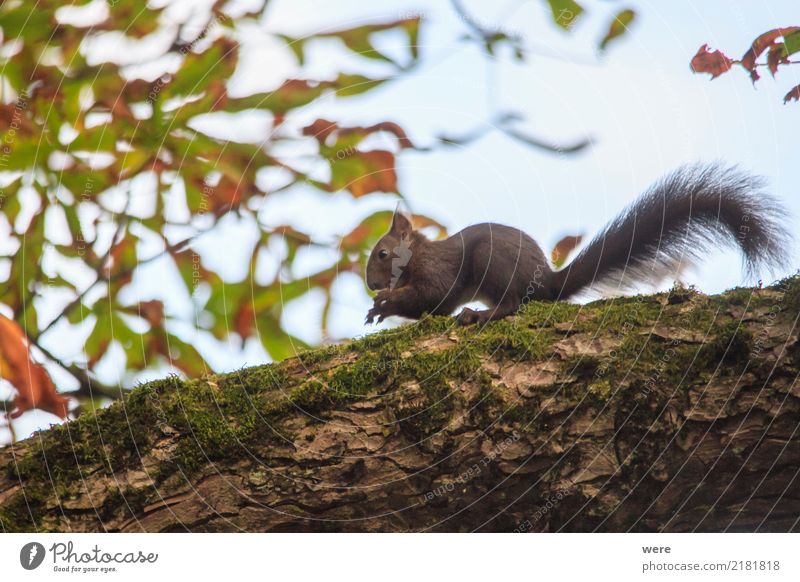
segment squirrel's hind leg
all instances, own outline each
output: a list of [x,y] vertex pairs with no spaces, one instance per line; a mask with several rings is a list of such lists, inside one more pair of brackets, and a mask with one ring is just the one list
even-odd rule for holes
[[515,313],[519,306],[511,303],[502,303],[495,307],[479,311],[466,307],[460,312],[456,318],[458,323],[461,325],[484,324],[488,322],[504,318]]

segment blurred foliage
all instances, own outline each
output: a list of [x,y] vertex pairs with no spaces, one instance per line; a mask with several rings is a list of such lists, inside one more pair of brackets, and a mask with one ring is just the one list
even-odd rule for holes
[[[88,371],[78,379],[85,383],[113,343],[124,351],[127,370],[135,372],[165,361],[189,375],[202,375],[209,367],[195,347],[172,332],[171,317],[158,299],[129,304],[122,297],[142,264],[167,257],[181,275],[187,297],[192,297],[196,326],[222,340],[235,331],[244,341],[257,333],[271,357],[281,359],[305,343],[288,335],[280,325],[282,305],[316,288],[324,292],[329,304],[331,284],[342,272],[359,272],[369,237],[387,225],[388,213],[376,213],[334,245],[340,257],[334,265],[302,279],[291,279],[292,264],[301,248],[317,244],[310,235],[289,227],[262,228],[251,257],[251,275],[264,248],[278,240],[283,250],[281,267],[271,283],[258,287],[247,277],[241,282],[224,281],[189,248],[196,237],[214,228],[228,214],[255,219],[262,201],[272,193],[257,188],[256,173],[264,167],[280,168],[287,177],[281,191],[302,182],[327,192],[349,191],[355,197],[381,192],[396,193],[395,151],[412,145],[400,128],[390,123],[364,127],[343,127],[323,119],[299,131],[290,122],[290,113],[324,95],[343,99],[372,90],[389,80],[341,72],[325,79],[289,78],[274,91],[238,97],[228,93],[228,83],[238,64],[237,29],[257,23],[264,4],[232,19],[222,11],[223,2],[215,2],[200,24],[177,26],[165,20],[164,11],[135,0],[109,2],[106,18],[92,26],[69,25],[59,19],[62,2],[5,2],[0,8],[2,32],[2,103],[0,107],[2,202],[0,220],[9,239],[4,255],[10,266],[2,281],[2,302],[34,343],[62,320],[90,327],[81,356],[73,362],[58,362],[68,369],[75,365]],[[413,66],[419,56],[416,41],[420,23],[418,17],[320,34],[338,39],[360,59],[380,59],[393,65],[399,75]],[[235,113],[253,110],[268,112],[274,121],[263,141],[254,145],[224,141],[192,129],[192,120],[200,115],[219,112]],[[116,34],[121,48],[163,44],[163,51],[149,60],[172,58],[170,71],[148,81],[118,63],[115,54],[97,61],[86,48],[95,37]],[[304,135],[317,139],[317,160],[303,167],[329,166],[329,178],[312,177],[274,152]],[[398,29],[408,39],[402,64],[372,46],[374,33]],[[55,289],[72,298],[61,314],[40,323],[36,299]],[[380,132],[394,137],[396,149],[361,148],[365,139]],[[160,238],[162,252],[141,256],[141,241]],[[284,37],[302,63],[304,46],[309,40]],[[132,211],[142,207],[141,197],[149,197],[150,212]],[[88,282],[73,275],[82,270],[93,274]]]
[[[81,386],[74,394],[87,409],[122,392],[97,382],[97,372],[112,347],[123,353],[128,374],[166,364],[191,376],[203,375],[210,368],[191,340],[175,331],[182,323],[224,341],[234,333],[243,341],[257,336],[273,360],[287,357],[306,344],[283,329],[280,318],[285,304],[314,290],[323,292],[326,302],[321,326],[326,331],[333,284],[342,273],[361,273],[368,249],[388,225],[391,211],[373,213],[335,241],[320,241],[290,225],[267,228],[258,219],[267,197],[301,184],[327,194],[344,191],[355,197],[398,192],[396,156],[405,149],[416,148],[401,127],[389,121],[366,126],[346,126],[335,120],[298,121],[297,111],[319,99],[348,99],[374,90],[413,70],[420,59],[420,16],[361,25],[302,38],[268,33],[291,50],[301,71],[310,41],[335,40],[355,58],[389,67],[388,76],[366,76],[341,69],[324,78],[287,78],[272,91],[246,95],[231,94],[229,82],[239,66],[241,30],[262,26],[265,2],[227,13],[226,2],[216,0],[204,8],[187,3],[193,10],[177,19],[164,8],[136,0],[79,1],[69,7],[53,0],[8,0],[0,6],[0,227],[4,240],[0,254],[1,309],[20,330],[10,339],[33,371],[29,351],[70,373]],[[249,275],[239,282],[224,281],[193,248],[198,238],[213,230],[228,217],[248,220],[260,230],[249,260]],[[193,317],[170,313],[160,299],[126,300],[141,268],[155,261],[168,261],[180,277]],[[272,126],[257,144],[221,140],[195,129],[199,115],[267,113]],[[453,2],[475,41],[491,54],[498,43],[511,43],[519,59],[525,58],[521,40],[483,26]],[[561,153],[577,152],[591,141],[560,147],[508,126],[519,116],[499,114],[497,128],[524,144]],[[300,252],[313,246],[335,251],[333,264],[302,278],[292,274]],[[546,0],[554,25],[569,32],[586,10],[575,0]],[[67,329],[80,338],[68,359],[47,351],[43,337]],[[35,382],[15,381],[17,411],[37,405]],[[634,14],[628,10],[613,20],[601,47],[624,32]],[[254,276],[265,256],[280,263],[270,282],[255,284]],[[317,149],[300,163],[282,153],[309,139]],[[404,39],[403,51],[387,51],[375,37],[388,31]],[[284,178],[280,185],[259,187],[258,173],[267,168]],[[43,318],[42,303],[52,304],[56,296],[64,308]],[[443,227],[427,217],[417,217],[419,224],[443,235]],[[463,144],[485,133],[480,128],[460,140]],[[437,145],[453,145],[456,140],[440,138]],[[81,18],[84,8],[99,18]]]

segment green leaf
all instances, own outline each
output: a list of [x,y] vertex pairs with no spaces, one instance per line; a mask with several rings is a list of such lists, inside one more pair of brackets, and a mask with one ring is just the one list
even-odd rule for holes
[[362,75],[354,74],[346,74],[342,73],[338,77],[336,82],[338,87],[336,92],[337,96],[343,97],[357,95],[368,91],[383,84],[388,79],[373,79]]
[[0,24],[5,39],[11,39],[22,38],[25,42],[44,41],[51,36],[55,22],[51,11],[39,9],[35,3],[22,3],[16,6],[9,2],[0,11]]
[[351,155],[342,159],[334,159],[330,161],[332,172],[330,188],[334,191],[348,189],[355,197],[359,197],[376,192],[397,192],[398,188],[394,154],[388,151],[378,150],[372,150],[366,152],[356,151]]
[[285,42],[290,50],[294,53],[300,66],[305,65],[305,56],[304,52],[305,46],[305,38],[297,38],[282,34],[277,34],[277,36]]
[[143,150],[133,150],[135,151],[125,152],[118,154],[118,159],[117,164],[119,168],[119,175],[125,177],[130,177],[143,168],[152,158],[152,156],[150,152]]
[[72,324],[78,324],[85,320],[92,313],[90,308],[89,308],[82,303],[80,303],[73,308],[67,312],[67,320]]
[[369,24],[319,35],[321,37],[333,37],[338,38],[352,51],[362,57],[390,62],[398,66],[402,66],[377,49],[373,44],[372,36],[377,33],[394,29],[401,29],[407,34],[409,55],[412,61],[417,59],[419,55],[418,38],[420,18],[410,18],[384,23]]
[[785,46],[784,56],[788,57],[793,54],[800,52],[800,31],[797,31],[784,37],[784,48]]

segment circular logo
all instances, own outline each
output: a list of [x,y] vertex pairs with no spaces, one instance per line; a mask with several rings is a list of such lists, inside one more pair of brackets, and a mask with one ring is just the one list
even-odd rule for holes
[[37,542],[30,542],[23,546],[20,552],[20,562],[23,568],[27,570],[33,570],[40,566],[45,557],[45,549],[43,545]]

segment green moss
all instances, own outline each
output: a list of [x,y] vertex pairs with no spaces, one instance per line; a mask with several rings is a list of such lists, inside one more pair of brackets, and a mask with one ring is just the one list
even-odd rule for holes
[[473,342],[462,342],[452,347],[434,352],[419,352],[410,357],[398,361],[394,371],[397,379],[416,379],[420,381],[453,379],[460,380],[467,379],[479,369],[481,363],[480,352]]
[[800,312],[800,275],[795,275],[795,276],[787,278],[779,282],[775,285],[776,289],[781,291],[784,293],[783,300],[783,308],[793,313],[797,313]]
[[[251,394],[259,393],[268,390],[274,390],[286,385],[290,379],[284,365],[274,364],[241,369],[227,374],[212,377],[208,378],[222,389],[233,387],[239,387]],[[327,358],[333,350],[321,349],[319,359]]]
[[[754,299],[756,291],[754,288],[742,287],[738,287],[726,291],[724,297],[724,306],[731,306],[744,307],[750,305]],[[712,302],[719,304],[718,297],[713,297]]]
[[425,315],[421,320],[398,327],[371,334],[353,342],[352,347],[358,354],[381,352],[386,355],[397,355],[414,346],[414,341],[422,337],[441,335],[452,331],[455,325],[452,317],[432,316]]
[[38,485],[28,485],[24,487],[24,492],[14,496],[3,503],[0,507],[0,532],[41,532],[47,529],[42,517],[44,513],[42,509],[53,494],[46,486]]
[[303,410],[310,411],[315,411],[327,406],[331,403],[329,388],[323,382],[316,380],[310,380],[297,386],[290,392],[289,397],[292,402]]
[[616,388],[608,379],[603,379],[598,381],[590,383],[588,386],[588,394],[601,403],[605,403],[615,394]]
[[642,326],[659,319],[664,308],[657,296],[649,296],[637,295],[628,297],[619,297],[608,300],[601,300],[590,303],[586,306],[589,317],[578,327],[577,331],[588,331],[596,333],[601,333],[607,330],[625,334],[628,329]]
[[566,323],[575,321],[583,309],[582,305],[564,302],[536,301],[532,301],[523,305],[515,317],[518,324],[543,327],[551,326],[558,323]]

